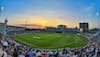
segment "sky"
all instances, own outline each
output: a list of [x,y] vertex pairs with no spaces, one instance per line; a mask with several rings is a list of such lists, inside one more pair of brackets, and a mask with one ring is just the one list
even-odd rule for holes
[[79,22],[87,22],[89,23],[89,27],[92,28],[98,27],[98,16],[97,18],[96,13],[99,13],[100,11],[100,5],[99,7],[100,3],[99,4],[100,0],[0,0],[0,6],[4,7],[5,8],[1,11],[0,12],[0,22],[4,22],[4,21],[7,17],[8,21],[8,24],[11,25],[22,25],[27,24],[27,26],[34,27],[34,26],[37,27],[42,27],[49,26],[56,27],[58,25],[63,24],[67,26],[68,27],[69,27],[73,28],[77,26],[77,27],[79,26]]

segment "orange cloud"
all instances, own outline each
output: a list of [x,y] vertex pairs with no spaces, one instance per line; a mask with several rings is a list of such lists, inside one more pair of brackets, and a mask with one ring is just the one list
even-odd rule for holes
[[56,18],[52,19],[51,19],[47,17],[32,17],[34,18],[30,18],[26,21],[28,21],[28,24],[37,24],[43,26],[51,26],[56,27],[56,26],[61,24],[68,25],[68,27],[75,27],[75,24],[74,24],[69,21],[67,21],[63,19],[54,19]]
[[51,19],[47,17],[38,16],[40,17],[29,17],[25,20],[26,19],[22,20],[24,19],[17,20],[13,22],[10,23],[13,24],[25,24],[26,20],[27,22],[27,24],[34,24],[41,25],[41,28],[43,25],[43,27],[47,26],[51,26],[56,27],[58,25],[63,24],[68,26],[69,27],[75,27],[75,24],[74,24],[69,21],[67,21],[63,19],[59,19],[53,18],[55,19]]
[[[30,15],[29,14],[14,14],[14,15],[10,16],[10,19],[8,24],[13,24],[13,25],[16,25],[16,24],[24,24],[27,23],[27,24],[36,24],[36,25],[41,25],[37,27],[53,26],[53,27],[56,27],[57,25],[64,24],[64,25],[67,25],[67,27],[75,27],[77,25],[71,21],[70,21],[70,18],[68,18],[66,19],[65,17],[64,19],[58,17],[53,17],[57,15],[57,16],[60,16],[60,15],[57,15],[57,13],[55,13],[55,15],[54,15],[54,13],[51,14],[47,14],[48,16],[46,16],[46,12],[44,16],[41,15],[38,15],[38,16],[34,16],[30,14]],[[49,15],[52,15],[52,16],[49,16]],[[32,28],[33,26],[31,26]],[[28,21],[26,22],[26,21]],[[59,13],[60,14],[60,13]],[[53,14],[53,15],[52,14]],[[36,26],[35,26],[36,27]]]

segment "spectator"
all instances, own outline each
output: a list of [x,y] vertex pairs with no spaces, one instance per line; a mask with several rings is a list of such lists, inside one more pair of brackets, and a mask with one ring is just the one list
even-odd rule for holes
[[0,48],[0,57],[4,56],[3,55],[3,51],[1,47]]
[[13,52],[13,57],[18,57],[18,52],[16,48],[15,48]]
[[25,57],[25,56],[21,51],[18,56],[19,57]]
[[39,50],[37,50],[36,53],[36,57],[42,57],[41,51]]
[[3,51],[3,53],[2,57],[8,57],[7,52],[5,51]]
[[29,49],[28,53],[29,57],[35,57],[33,53],[34,50],[30,49]]
[[3,40],[2,42],[2,46],[4,47],[5,50],[8,46],[8,42],[5,40]]

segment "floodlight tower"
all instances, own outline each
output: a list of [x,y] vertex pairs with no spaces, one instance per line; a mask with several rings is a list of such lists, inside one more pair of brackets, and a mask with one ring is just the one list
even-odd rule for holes
[[96,14],[98,22],[98,26],[97,24],[98,28],[98,30],[97,35],[98,33],[97,38],[99,38],[100,34],[100,28],[99,17],[99,13],[97,12]]
[[[7,31],[7,21],[8,23],[7,17],[4,22],[3,29],[3,38],[5,38]],[[0,19],[2,19],[2,13],[4,9],[4,7],[2,6],[0,6]]]
[[25,28],[27,28],[27,22],[28,22],[26,18],[25,20]]
[[4,22],[4,31],[3,32],[5,38],[7,35],[7,24],[8,22],[7,17]]
[[[7,27],[7,22],[8,22],[6,18],[4,22],[2,34],[3,34],[3,39],[5,38],[7,31],[6,33],[7,30],[6,25]],[[2,6],[0,6],[0,19],[2,19],[2,13],[4,9],[4,7]]]
[[99,14],[100,13],[96,12],[97,19],[98,23],[97,21],[98,25],[98,29],[100,30],[99,21]]

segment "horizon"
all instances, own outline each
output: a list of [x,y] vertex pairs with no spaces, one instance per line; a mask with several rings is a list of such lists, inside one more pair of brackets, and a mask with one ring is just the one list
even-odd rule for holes
[[31,28],[34,24],[35,27],[36,25],[41,27],[44,26],[42,27],[49,26],[56,27],[56,26],[61,24],[62,25],[66,25],[67,27],[76,28],[74,27],[79,27],[79,22],[87,22],[89,23],[89,27],[90,29],[93,28],[97,28],[98,26],[98,20],[96,15],[97,11],[99,14],[100,10],[100,6],[99,8],[100,3],[99,3],[100,1],[98,0],[51,0],[53,1],[49,0],[9,0],[11,1],[7,0],[0,0],[0,6],[3,6],[4,8],[4,9],[1,13],[0,11],[1,15],[0,22],[4,22],[4,19],[7,18],[8,20],[8,25],[15,25],[24,24],[28,24],[32,25]]

